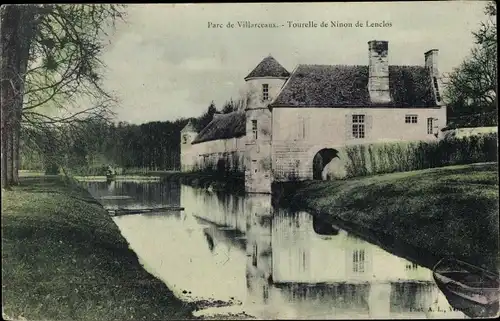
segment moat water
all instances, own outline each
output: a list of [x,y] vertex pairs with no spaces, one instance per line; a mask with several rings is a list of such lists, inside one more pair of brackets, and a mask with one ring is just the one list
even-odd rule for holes
[[[181,206],[186,210],[152,214],[140,214],[115,217],[115,222],[146,269],[164,282],[181,300],[207,303],[193,314],[197,316],[218,316],[226,314],[242,314],[261,319],[441,318],[465,318],[464,314],[453,309],[435,284],[431,271],[415,262],[397,256],[338,227],[321,221],[304,211],[295,212],[274,206],[270,195],[252,195],[240,196],[216,193],[171,182],[116,181],[112,182],[81,182],[108,208],[136,208],[170,206]],[[131,199],[106,199],[106,196],[129,196]]]

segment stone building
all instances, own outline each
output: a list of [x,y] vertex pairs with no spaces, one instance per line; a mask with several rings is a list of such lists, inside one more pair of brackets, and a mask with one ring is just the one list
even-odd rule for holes
[[446,107],[441,99],[440,80],[437,63],[438,49],[433,49],[425,52],[422,65],[389,65],[388,41],[368,41],[368,65],[299,65],[290,73],[271,56],[265,58],[245,77],[247,92],[247,105],[245,110],[218,116],[198,134],[188,123],[184,130],[181,160],[183,170],[222,166],[245,172],[246,192],[271,193],[271,182],[298,179],[322,178],[326,170],[339,179],[345,176],[344,163],[346,146],[382,142],[436,140],[439,129],[446,127]]

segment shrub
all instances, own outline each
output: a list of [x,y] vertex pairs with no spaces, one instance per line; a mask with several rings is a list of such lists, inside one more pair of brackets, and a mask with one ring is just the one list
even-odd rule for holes
[[345,149],[346,169],[348,177],[355,177],[378,174],[417,170],[422,169],[452,165],[467,164],[482,162],[493,162],[498,160],[497,153],[498,148],[497,141],[497,133],[490,133],[486,134],[459,138],[454,137],[434,142],[405,142],[347,146]]

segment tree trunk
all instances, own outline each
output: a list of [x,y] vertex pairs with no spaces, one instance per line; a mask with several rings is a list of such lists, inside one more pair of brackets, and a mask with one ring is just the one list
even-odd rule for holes
[[0,22],[1,20],[0,29],[0,52],[1,58],[0,65],[1,71],[0,75],[1,79],[0,103],[1,109],[1,159],[0,163],[1,173],[1,186],[3,190],[7,185],[7,146],[8,124],[7,125],[8,117],[7,118],[8,111],[7,106],[8,96],[8,92],[7,88],[8,84],[8,80],[6,76],[7,63],[6,58],[8,49],[6,45],[10,38],[10,33],[12,32],[9,28],[9,6],[0,7]]
[[13,176],[13,133],[12,118],[13,111],[11,110],[8,112],[10,113],[9,118],[8,125],[7,127],[9,132],[7,136],[7,149],[6,147],[7,155],[7,185],[11,185],[12,184]]
[[19,6],[20,10],[21,10],[19,22],[19,33],[17,38],[19,43],[19,49],[17,57],[18,75],[18,80],[16,83],[17,94],[16,99],[15,109],[12,126],[13,143],[12,166],[12,183],[17,184],[19,183],[20,156],[20,146],[21,140],[20,136],[21,130],[21,121],[24,98],[25,81],[29,58],[29,54],[31,42],[34,36],[35,31],[34,27],[35,9],[32,5]]
[[19,6],[15,5],[7,5],[2,7],[0,14],[1,23],[0,28],[1,39],[0,40],[1,48],[0,52],[1,56],[1,98],[0,96],[2,113],[1,120],[1,175],[1,180],[2,188],[6,188],[10,184],[12,177],[12,140],[11,123],[15,101],[15,82],[16,70],[15,66],[17,25],[19,27]]

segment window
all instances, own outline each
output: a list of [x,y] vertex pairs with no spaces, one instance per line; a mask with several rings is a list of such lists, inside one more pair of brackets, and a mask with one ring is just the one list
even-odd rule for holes
[[256,242],[255,244],[254,242],[253,246],[252,261],[252,265],[256,267],[257,267],[257,262],[258,250]]
[[436,95],[436,99],[439,103],[441,100],[437,79],[436,77],[433,77],[433,82],[435,89]]
[[186,144],[188,140],[188,136],[187,135],[183,135],[183,144]]
[[269,88],[268,84],[263,84],[262,86],[262,90],[263,100],[265,101],[269,99]]
[[302,250],[302,264],[301,268],[303,268],[300,270],[304,272],[308,269],[306,269],[307,265],[306,254],[305,250]]
[[418,121],[418,116],[416,115],[405,115],[405,123],[409,123],[416,124]]
[[258,136],[257,125],[257,120],[252,120],[252,127],[253,139],[256,140],[257,140]]
[[432,118],[427,118],[427,134],[433,134],[434,123],[434,119]]
[[363,250],[354,250],[353,253],[353,272],[360,273],[364,272],[365,258],[365,251]]
[[354,138],[365,138],[365,115],[352,115],[352,133]]
[[406,270],[416,270],[418,267],[419,266],[415,263],[411,262],[407,262],[406,265]]
[[269,298],[269,289],[267,285],[264,285],[263,288],[263,298],[264,302],[267,302]]
[[302,131],[302,139],[305,139],[306,132],[306,128],[304,127],[306,127],[305,120],[306,119],[302,118],[302,129],[301,127]]
[[296,135],[296,139],[301,140],[301,139],[305,139],[306,133],[306,121],[304,117],[302,116],[300,116],[298,122],[297,121]]

